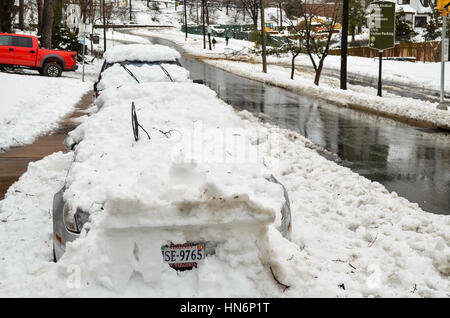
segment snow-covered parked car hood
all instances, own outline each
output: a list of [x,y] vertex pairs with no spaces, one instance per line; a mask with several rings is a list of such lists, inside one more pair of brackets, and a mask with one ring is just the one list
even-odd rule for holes
[[180,54],[175,50],[166,46],[158,45],[130,44],[132,45],[120,45],[107,50],[105,53],[105,59],[98,81],[93,85],[97,98],[100,91],[110,88],[117,88],[126,84],[152,82],[182,82],[191,81],[189,78],[189,71],[182,67],[179,62]]
[[[98,83],[97,89],[101,91],[108,88],[116,88],[126,84],[136,84],[138,80],[139,83],[152,82],[181,82],[190,81],[189,76],[189,71],[179,65],[166,63],[158,64],[127,64],[125,69],[120,63],[116,63],[102,72],[101,79]],[[128,74],[129,70],[133,75]]]

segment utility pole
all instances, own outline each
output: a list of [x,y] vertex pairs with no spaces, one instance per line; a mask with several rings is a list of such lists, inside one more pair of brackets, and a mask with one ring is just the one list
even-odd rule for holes
[[265,29],[264,10],[264,0],[260,0],[261,16],[261,28],[262,42],[261,40],[262,48],[262,56],[263,72],[266,73],[267,73],[266,53],[266,48]]
[[106,19],[105,4],[105,0],[102,0],[102,4],[103,18],[103,24],[104,40],[104,52],[105,52],[107,47],[106,32]]
[[187,13],[186,4],[186,0],[183,0],[184,4],[184,12],[185,28],[185,41],[187,40],[188,36],[187,21]]
[[279,3],[280,15],[280,24],[281,30],[283,26],[283,22],[282,7],[282,2]]
[[202,22],[203,41],[204,46],[203,44],[204,49],[206,49],[206,42],[205,25],[205,0],[201,0],[202,6],[201,14]]
[[132,0],[128,0],[130,1],[130,21],[132,21]]
[[346,91],[347,87],[347,65],[348,43],[348,29],[349,7],[349,0],[344,0],[343,3],[342,29],[341,40],[341,55],[340,78],[340,88]]

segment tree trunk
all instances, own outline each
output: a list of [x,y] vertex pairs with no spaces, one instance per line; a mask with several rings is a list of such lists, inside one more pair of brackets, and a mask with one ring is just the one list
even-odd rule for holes
[[283,26],[283,22],[282,9],[282,5],[280,1],[279,5],[280,13],[280,24],[281,30]]
[[54,4],[54,0],[44,0],[43,14],[42,19],[42,30],[41,43],[42,47],[49,49],[53,48],[52,47],[52,32],[53,26],[54,10],[53,8]]
[[291,80],[295,79],[294,78],[295,66],[295,56],[292,56],[291,65]]
[[37,6],[38,24],[38,33],[39,35],[42,34],[42,0],[37,0]]
[[322,59],[319,63],[318,67],[316,71],[314,82],[315,85],[318,86],[319,86],[319,82],[321,74],[321,73],[323,66],[323,61]]
[[24,0],[19,0],[19,29],[23,30],[24,28]]

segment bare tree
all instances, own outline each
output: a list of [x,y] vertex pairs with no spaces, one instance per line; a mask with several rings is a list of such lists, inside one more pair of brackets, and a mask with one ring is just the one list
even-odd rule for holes
[[[260,0],[241,0],[242,6],[244,10],[244,12],[247,12],[250,16],[253,22],[253,24],[256,31],[257,29],[258,19],[260,4]],[[244,14],[244,18],[245,20],[245,16]]]
[[[327,56],[333,33],[335,33],[335,28],[341,6],[337,3],[322,3],[318,4],[314,3],[314,0],[303,0],[299,5],[303,6],[303,20],[300,22],[305,33],[305,48],[313,65],[315,72],[314,84],[318,86],[325,58]],[[321,28],[320,33],[317,29],[317,22],[321,20]]]

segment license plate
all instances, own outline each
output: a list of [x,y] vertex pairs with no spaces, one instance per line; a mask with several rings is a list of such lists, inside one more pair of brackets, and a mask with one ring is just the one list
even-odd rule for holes
[[163,259],[171,267],[178,270],[193,269],[191,268],[197,267],[199,261],[203,260],[205,257],[205,248],[204,244],[196,243],[186,243],[184,244],[175,244],[165,245],[161,246],[161,250]]

